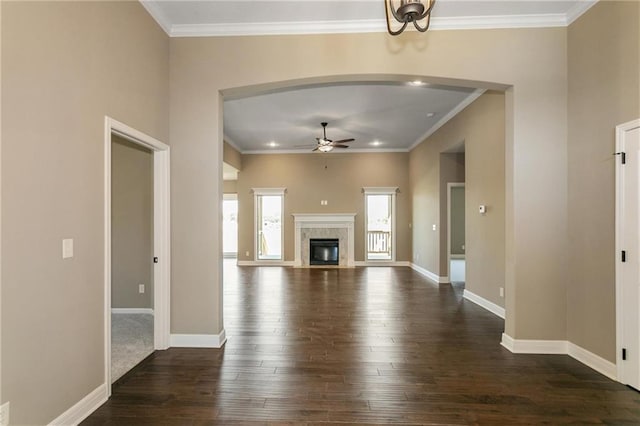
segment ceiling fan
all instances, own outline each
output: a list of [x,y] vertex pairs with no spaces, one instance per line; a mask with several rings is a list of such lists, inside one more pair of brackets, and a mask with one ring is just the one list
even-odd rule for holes
[[336,141],[333,141],[327,138],[326,134],[326,130],[327,122],[322,122],[321,124],[323,128],[323,138],[316,138],[317,142],[317,146],[311,151],[329,152],[334,148],[348,148],[349,146],[345,144],[356,140],[352,138],[348,139],[344,139]]

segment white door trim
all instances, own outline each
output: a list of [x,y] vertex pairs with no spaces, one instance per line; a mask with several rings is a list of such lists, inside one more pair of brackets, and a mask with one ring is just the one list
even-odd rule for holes
[[[396,262],[396,214],[396,197],[400,187],[363,187],[362,190],[364,197],[364,262],[370,262],[372,261],[381,264],[385,262],[391,264]],[[367,196],[370,195],[389,195],[391,199],[391,248],[391,259],[385,260],[368,259],[368,207]]]
[[[451,270],[450,272],[451,264],[451,201],[451,196],[452,188],[457,187],[462,187],[466,189],[465,182],[458,183],[456,182],[448,182],[447,185],[447,244],[446,248],[447,256],[447,265],[448,277],[451,278]],[[466,202],[466,192],[465,194],[465,204]],[[466,240],[465,243],[466,246]],[[465,251],[466,254],[466,248]]]
[[[623,320],[622,286],[622,264],[620,260],[620,254],[623,249],[622,245],[624,228],[623,219],[623,214],[624,209],[622,197],[621,198],[624,182],[621,160],[616,155],[615,176],[616,195],[615,212],[615,274],[616,296],[616,368],[618,382],[626,383],[625,379],[624,368],[622,360]],[[640,127],[640,118],[632,121],[616,126],[616,153],[624,152],[625,133]]]
[[105,327],[104,334],[105,361],[104,372],[109,397],[111,393],[111,160],[112,134],[117,135],[149,149],[153,152],[154,176],[154,255],[159,258],[159,263],[155,264],[154,273],[154,347],[157,351],[169,348],[170,328],[170,175],[169,161],[170,151],[169,146],[137,130],[109,117],[105,117],[104,150],[105,157],[104,170],[104,320]]

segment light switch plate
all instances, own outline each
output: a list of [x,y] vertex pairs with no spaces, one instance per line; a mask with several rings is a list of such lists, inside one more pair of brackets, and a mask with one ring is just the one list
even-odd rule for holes
[[139,286],[139,293],[141,294],[145,293],[145,286],[146,285],[142,284],[137,285]]
[[8,426],[9,424],[9,402],[7,402],[1,406],[0,407],[0,426]]
[[73,247],[73,239],[63,239],[62,242],[62,258],[64,259],[71,258],[74,256]]
[[436,224],[433,224],[432,226],[432,230],[435,231],[436,231]]

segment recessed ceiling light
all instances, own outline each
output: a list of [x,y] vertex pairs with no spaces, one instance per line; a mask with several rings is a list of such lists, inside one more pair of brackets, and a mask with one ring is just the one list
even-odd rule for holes
[[413,80],[415,81],[411,81],[409,84],[413,86],[423,86],[427,84],[424,81],[420,80]]
[[272,141],[267,144],[271,147],[276,147],[279,145],[276,142]]
[[375,146],[380,146],[382,143],[381,142],[376,140],[376,141],[371,142],[370,145]]
[[430,118],[434,116],[435,114],[434,112],[430,112],[425,115],[429,118]]

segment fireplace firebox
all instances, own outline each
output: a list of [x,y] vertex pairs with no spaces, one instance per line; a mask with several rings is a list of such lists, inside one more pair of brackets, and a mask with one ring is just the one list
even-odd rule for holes
[[309,240],[310,244],[310,265],[339,265],[339,239],[319,238],[313,238]]

